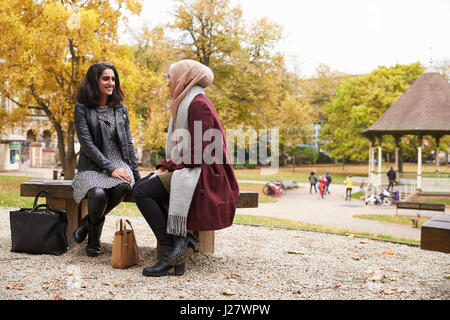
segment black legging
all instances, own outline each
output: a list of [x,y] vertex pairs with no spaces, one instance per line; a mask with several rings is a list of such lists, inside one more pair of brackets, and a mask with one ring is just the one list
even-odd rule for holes
[[150,226],[161,246],[172,246],[172,236],[166,232],[167,225],[168,214],[163,206],[169,204],[169,194],[159,178],[157,177],[150,179],[150,175],[142,179],[133,187],[133,192],[137,206]]
[[88,217],[90,224],[95,225],[103,221],[105,215],[112,211],[116,206],[122,202],[127,194],[131,191],[131,186],[127,183],[122,183],[115,187],[109,189],[97,188],[93,188],[89,190],[87,194],[88,200]]

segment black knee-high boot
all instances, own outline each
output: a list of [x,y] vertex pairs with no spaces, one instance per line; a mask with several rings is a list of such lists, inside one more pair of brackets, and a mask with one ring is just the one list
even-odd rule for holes
[[[107,192],[109,195],[109,199],[108,204],[105,210],[105,215],[111,211],[119,204],[123,201],[127,194],[131,191],[131,187],[128,183],[124,183],[117,186],[107,190]],[[73,233],[73,237],[76,242],[79,243],[83,242],[88,234],[89,227],[88,216],[84,217],[79,226]]]
[[108,202],[108,197],[107,193],[104,189],[100,188],[94,188],[88,191],[88,243],[86,249],[86,254],[89,256],[97,256],[101,254],[101,246],[100,239],[103,226],[105,218],[104,217]]

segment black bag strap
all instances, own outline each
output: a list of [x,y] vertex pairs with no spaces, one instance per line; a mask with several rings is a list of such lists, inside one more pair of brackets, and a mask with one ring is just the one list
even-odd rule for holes
[[34,202],[33,209],[37,207],[38,205],[39,196],[43,193],[46,193],[47,195],[47,197],[49,202],[48,204],[48,208],[51,208],[52,200],[51,196],[49,192],[45,190],[41,191],[36,195]]
[[49,205],[45,204],[41,204],[36,206],[35,206],[31,209],[29,213],[32,213],[37,210],[44,207],[45,208],[45,212],[43,213],[49,213],[49,209],[50,209]]

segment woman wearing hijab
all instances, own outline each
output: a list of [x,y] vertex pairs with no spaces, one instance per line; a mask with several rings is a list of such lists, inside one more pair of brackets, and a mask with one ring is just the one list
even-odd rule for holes
[[[174,64],[169,68],[167,84],[172,98],[171,107],[171,116],[166,143],[166,158],[156,166],[157,171],[142,179],[136,185],[133,191],[137,205],[154,233],[161,247],[161,257],[156,264],[143,270],[143,275],[155,277],[167,275],[172,268],[177,275],[184,275],[188,246],[196,248],[200,241],[186,230],[206,231],[223,229],[232,225],[240,190],[232,166],[229,160],[224,131],[214,105],[205,95],[205,89],[213,83],[213,72],[207,66],[192,60],[183,60]],[[212,140],[208,135],[212,132],[220,133],[214,136],[214,144],[220,147],[212,152],[208,141]],[[168,206],[168,212],[164,209]]]

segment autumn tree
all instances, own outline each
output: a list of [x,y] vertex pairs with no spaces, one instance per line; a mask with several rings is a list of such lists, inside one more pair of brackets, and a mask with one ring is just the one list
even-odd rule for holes
[[[71,0],[52,1],[48,0],[3,0],[0,9],[0,62],[0,95],[12,101],[17,107],[13,114],[28,112],[33,110],[44,113],[52,124],[57,136],[59,156],[66,180],[74,176],[76,162],[75,145],[75,132],[73,113],[78,87],[89,66],[95,62],[106,61],[113,63],[120,73],[126,92],[133,92],[132,79],[136,77],[136,71],[131,63],[133,54],[128,47],[118,45],[118,25],[122,17],[122,11],[126,10],[132,13],[139,13],[141,9],[141,0],[85,0],[81,1]],[[12,115],[2,115],[7,117]]]
[[210,67],[216,76],[214,82],[207,93],[213,101],[226,129],[250,128],[255,130],[274,128],[279,129],[281,145],[299,143],[308,136],[311,125],[315,120],[315,112],[307,101],[299,97],[293,88],[292,78],[286,70],[284,56],[276,51],[277,45],[282,38],[282,27],[265,17],[248,23],[242,17],[242,11],[239,6],[232,6],[230,0],[176,0],[177,5],[175,21],[169,26],[182,34],[177,44],[185,58],[194,59]]
[[[321,138],[325,143],[324,148],[329,152],[330,156],[344,161],[347,159],[351,161],[365,161],[368,157],[369,140],[361,135],[361,131],[371,126],[390,106],[394,104],[409,87],[422,73],[425,69],[419,62],[407,65],[397,65],[393,67],[380,67],[367,75],[351,77],[341,83],[337,90],[335,98],[325,105],[323,113],[326,119],[326,124],[322,127]],[[388,152],[394,151],[394,142],[392,137],[384,135],[383,140],[384,149]]]

